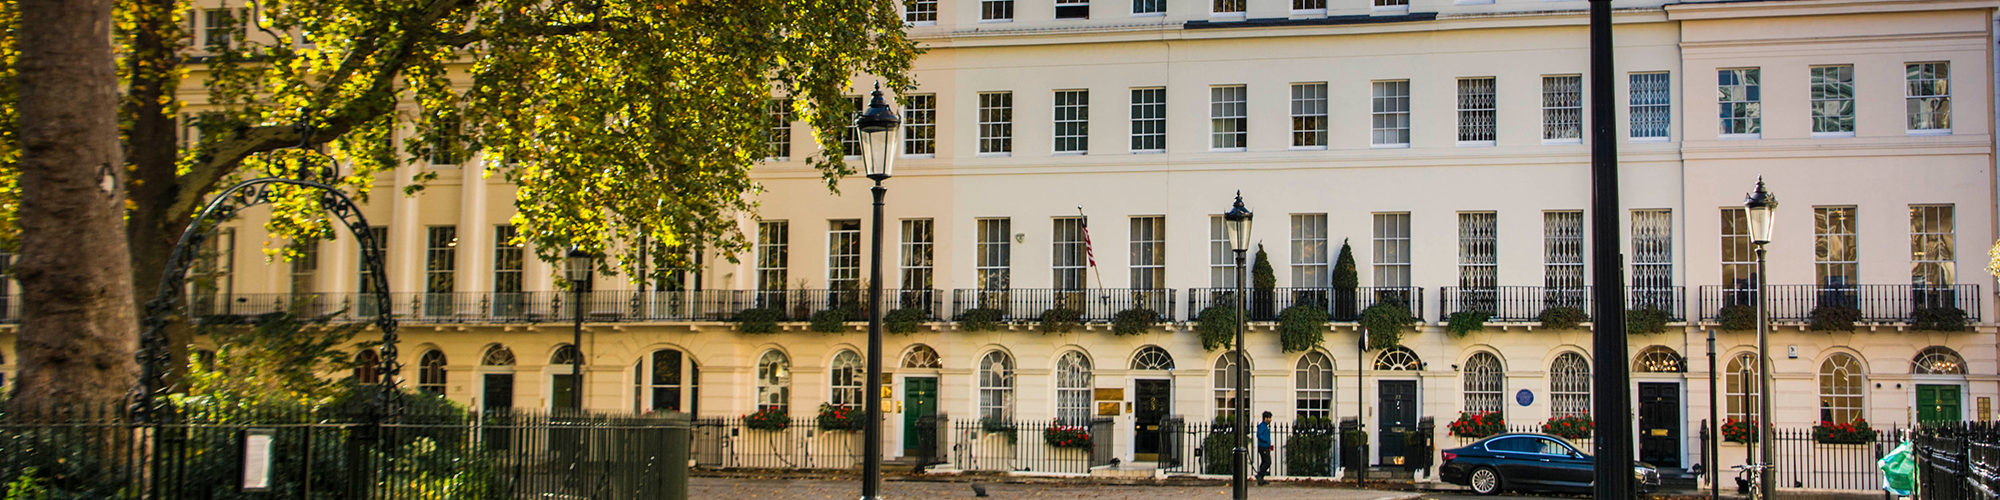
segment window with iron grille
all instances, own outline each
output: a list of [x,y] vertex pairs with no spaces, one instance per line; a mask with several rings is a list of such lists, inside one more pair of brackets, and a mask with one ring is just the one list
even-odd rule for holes
[[1544,291],[1548,307],[1566,307],[1583,308],[1583,302],[1585,277],[1583,248],[1584,215],[1582,211],[1544,211],[1545,241],[1545,278]]
[[290,262],[291,280],[290,292],[295,299],[317,293],[316,277],[318,268],[319,241],[307,241],[297,243],[292,248],[297,251]]
[[1058,153],[1082,153],[1088,151],[1089,90],[1061,90],[1054,93],[1054,151]]
[[1005,218],[977,219],[978,245],[976,268],[979,288],[986,290],[1005,290],[1010,288],[1011,238],[1010,220]]
[[914,25],[931,25],[936,23],[938,14],[938,0],[905,0],[905,21]]
[[1012,417],[1011,409],[1014,398],[1014,375],[1013,360],[1004,352],[995,350],[984,355],[979,363],[980,418],[1005,422]]
[[859,290],[861,264],[861,246],[860,221],[856,219],[829,220],[828,237],[827,287],[831,290]]
[[1574,352],[1566,352],[1556,358],[1550,370],[1551,396],[1551,405],[1553,416],[1559,417],[1572,416],[1588,417],[1591,409],[1590,398],[1591,383],[1590,368],[1584,357]]
[[1724,377],[1724,418],[1741,422],[1757,421],[1760,393],[1759,363],[1756,356],[1752,353],[1745,352],[1732,357],[1726,366]]
[[1753,245],[1750,238],[1746,209],[1739,207],[1726,207],[1721,209],[1720,241],[1721,247],[1722,285],[1724,289],[1724,305],[1753,304],[1756,281],[1756,263]]
[[757,290],[783,290],[787,288],[788,272],[788,221],[761,221],[759,225],[757,248]]
[[1000,154],[1011,153],[1012,126],[1011,119],[1011,92],[988,92],[979,94],[979,154]]
[[1165,288],[1165,225],[1163,216],[1135,216],[1130,219],[1130,238],[1131,244],[1130,267],[1131,277],[1128,287],[1135,289],[1153,290]]
[[1461,297],[1465,302],[1464,310],[1497,311],[1495,305],[1497,289],[1497,214],[1490,212],[1463,212],[1459,214],[1459,282]]
[[1165,102],[1166,88],[1140,88],[1131,90],[1131,152],[1163,152],[1166,148],[1166,106]]
[[1909,130],[1949,131],[1951,127],[1951,105],[1949,89],[1949,63],[1944,62],[1906,63],[1906,99]]
[[[1217,358],[1212,376],[1216,416],[1232,415],[1235,410],[1239,408],[1236,388],[1238,351],[1227,351]],[[1242,393],[1242,399],[1246,401],[1254,401],[1250,388],[1247,383],[1245,389]],[[1246,369],[1254,369],[1254,363],[1247,363]]]
[[232,46],[235,32],[238,26],[235,14],[229,9],[205,9],[203,13],[203,46],[211,50],[226,50]]
[[1718,71],[1718,103],[1720,110],[1720,135],[1749,135],[1761,133],[1761,96],[1760,71],[1757,67],[1745,69],[1723,69]]
[[1231,14],[1242,15],[1246,10],[1246,0],[1212,0],[1212,15],[1227,15]]
[[1457,141],[1462,143],[1489,144],[1496,140],[1496,91],[1495,78],[1491,77],[1463,78],[1458,80],[1458,130]]
[[846,158],[858,158],[861,153],[861,134],[854,120],[864,109],[865,104],[861,96],[846,96],[846,100],[851,114],[845,118],[849,123],[843,130],[841,142],[841,153]]
[[756,399],[758,411],[772,410],[787,411],[789,404],[789,392],[791,377],[791,370],[788,357],[783,353],[776,350],[769,350],[762,355],[757,364],[757,389]]
[[1132,14],[1138,15],[1143,14],[1164,14],[1166,10],[1166,0],[1132,0]]
[[1234,255],[1228,238],[1225,219],[1219,215],[1211,215],[1210,220],[1210,236],[1209,240],[1211,277],[1210,286],[1214,288],[1232,289],[1236,286],[1237,280],[1234,264]]
[[1408,146],[1410,142],[1410,88],[1408,80],[1373,82],[1372,115],[1372,144],[1376,146]]
[[517,294],[523,291],[524,254],[522,245],[513,241],[518,236],[516,227],[510,225],[497,225],[495,232],[493,252],[494,258],[494,279],[493,292],[500,294]]
[[1817,134],[1843,134],[1850,135],[1855,131],[1853,65],[1836,65],[1832,66],[1816,66],[1811,68],[1810,85],[1813,126],[1812,131]]
[[771,121],[767,136],[767,158],[776,161],[787,161],[791,155],[791,124],[793,120],[792,101],[788,99],[774,99],[767,101],[767,118]]
[[928,290],[933,288],[933,252],[934,248],[933,219],[906,219],[901,221],[901,290]]
[[1814,207],[1815,217],[1815,247],[1817,284],[1823,289],[1851,289],[1858,284],[1858,263],[1856,207]]
[[1087,425],[1095,413],[1095,409],[1091,407],[1094,384],[1090,359],[1081,352],[1072,350],[1064,354],[1056,364],[1057,420],[1064,425],[1078,426]]
[[1334,365],[1330,357],[1319,351],[1309,351],[1299,359],[1295,369],[1295,410],[1297,419],[1330,419],[1332,415],[1334,380]]
[[1582,135],[1582,84],[1580,75],[1565,75],[1561,76],[1543,76],[1543,140],[1563,142],[1580,142]]
[[1292,287],[1311,287],[1322,288],[1330,286],[1327,225],[1327,214],[1291,214],[1291,251]]
[[906,96],[909,104],[904,108],[904,147],[903,154],[907,157],[929,157],[935,154],[936,114],[936,96],[932,94],[913,94]]
[[1375,213],[1373,217],[1373,287],[1411,287],[1411,234],[1410,217],[1408,213]]
[[420,392],[441,396],[445,394],[447,381],[446,364],[446,358],[442,351],[433,349],[425,352],[420,359],[420,366],[418,388]]
[[1012,21],[1014,14],[1014,4],[1013,0],[982,0],[981,5],[981,21]]
[[1088,19],[1090,10],[1088,0],[1055,0],[1055,19]]
[[863,403],[865,372],[860,356],[852,350],[841,350],[835,357],[829,368],[830,385],[829,404],[836,407],[851,408],[860,408]]
[[1862,418],[1864,405],[1865,372],[1855,356],[1844,353],[1835,353],[1822,362],[1818,372],[1819,384],[1819,421],[1826,424],[1839,423],[1852,423]]
[[1086,259],[1083,234],[1083,220],[1078,217],[1058,217],[1053,219],[1052,258],[1052,287],[1061,290],[1078,290],[1084,288],[1086,283]]
[[1955,283],[1955,225],[1953,205],[1911,205],[1910,212],[1912,265],[1912,284],[1918,287],[1947,287]]
[[1665,139],[1670,137],[1671,113],[1671,85],[1668,72],[1647,72],[1645,73],[1631,73],[1628,78],[1629,84],[1630,138]]
[[1211,87],[1211,109],[1212,137],[1211,150],[1243,150],[1247,145],[1247,91],[1244,85]]
[[1669,311],[1674,310],[1672,228],[1671,210],[1667,209],[1632,210],[1631,234],[1632,303],[1627,306],[1634,309],[1650,308]]
[[1291,84],[1292,148],[1325,148],[1327,144],[1327,118],[1328,114],[1327,101],[1327,84],[1323,83]]
[[1463,372],[1463,379],[1464,412],[1471,413],[1496,412],[1503,410],[1502,395],[1505,389],[1504,380],[1505,375],[1497,356],[1489,352],[1482,351],[1469,358]]

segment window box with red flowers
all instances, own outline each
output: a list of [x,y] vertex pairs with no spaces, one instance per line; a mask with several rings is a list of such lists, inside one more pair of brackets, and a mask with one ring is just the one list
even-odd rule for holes
[[1502,433],[1505,429],[1505,420],[1499,412],[1461,412],[1458,419],[1448,424],[1451,436],[1473,438],[1482,438]]
[[744,417],[744,426],[752,430],[771,431],[781,431],[786,429],[792,424],[788,413],[785,409],[773,407],[761,410]]
[[846,406],[833,406],[822,402],[816,419],[819,429],[826,431],[857,431],[862,429],[864,421],[862,416],[865,412],[860,409]]
[[1046,443],[1052,447],[1063,448],[1088,448],[1091,444],[1091,436],[1086,428],[1053,424],[1044,429],[1043,436]]
[[1822,422],[1812,428],[1813,439],[1818,443],[1825,444],[1867,444],[1873,442],[1877,436],[1877,432],[1863,419],[1857,419],[1850,423],[1840,423]]
[[1542,432],[1568,439],[1583,439],[1592,437],[1594,430],[1594,421],[1587,416],[1579,415],[1568,415],[1550,419],[1542,425]]
[[1740,443],[1758,443],[1758,424],[1755,420],[1739,421],[1732,418],[1726,420],[1720,428],[1725,441]]

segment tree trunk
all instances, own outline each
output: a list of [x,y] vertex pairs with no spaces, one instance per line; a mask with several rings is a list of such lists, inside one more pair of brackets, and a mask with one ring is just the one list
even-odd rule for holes
[[[130,29],[130,55],[126,56],[129,86],[124,104],[131,119],[127,135],[131,181],[124,187],[133,209],[128,217],[127,240],[130,252],[133,293],[138,316],[142,322],[147,313],[145,304],[155,298],[173,248],[193,215],[174,209],[182,187],[176,176],[179,131],[176,117],[167,111],[182,78],[176,72],[181,59],[183,28],[175,22],[179,0],[135,0],[129,7],[135,20]],[[163,367],[168,387],[178,387],[194,329],[178,317],[165,328],[170,361]],[[176,315],[187,310],[183,307],[176,307]]]
[[28,405],[111,401],[126,394],[137,379],[137,330],[122,201],[117,192],[122,161],[117,116],[119,100],[111,40],[112,0],[22,0],[20,4],[19,109],[21,128],[21,252],[15,271],[24,293],[18,348],[22,363],[14,399]]

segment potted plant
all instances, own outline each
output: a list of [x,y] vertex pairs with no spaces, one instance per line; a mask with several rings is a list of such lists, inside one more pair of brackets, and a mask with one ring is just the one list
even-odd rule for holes
[[904,334],[911,334],[920,330],[923,322],[928,316],[928,311],[920,308],[907,307],[889,311],[883,318],[884,328],[891,333]]
[[1067,333],[1081,323],[1081,312],[1073,309],[1058,307],[1044,311],[1040,317],[1040,327],[1044,333]]
[[1582,309],[1575,307],[1563,306],[1561,307],[1551,307],[1544,310],[1538,318],[1543,328],[1553,330],[1566,330],[1578,328],[1582,322],[1589,320],[1588,316]]
[[740,333],[758,334],[777,332],[779,322],[785,319],[784,313],[779,310],[767,308],[751,308],[738,313],[735,319]]
[[1873,442],[1877,436],[1877,431],[1873,430],[1865,419],[1857,418],[1853,422],[1847,423],[1821,422],[1812,428],[1813,439],[1817,442],[1823,444],[1867,444]]
[[1459,311],[1451,314],[1448,319],[1446,331],[1455,337],[1464,337],[1475,331],[1482,330],[1490,317],[1490,313],[1483,311]]
[[1666,311],[1649,306],[1644,308],[1628,311],[1627,315],[1626,328],[1628,334],[1653,334],[1666,332],[1668,323],[1671,315]]
[[1505,421],[1500,412],[1494,411],[1492,412],[1461,412],[1458,419],[1449,424],[1449,431],[1452,436],[1479,439],[1505,432]]
[[1351,247],[1344,238],[1343,243],[1331,275],[1332,286],[1334,290],[1332,318],[1336,321],[1354,321],[1359,318],[1358,299],[1358,274]]
[[1399,346],[1402,334],[1413,329],[1418,320],[1412,316],[1411,312],[1400,304],[1389,302],[1382,302],[1369,307],[1361,314],[1360,326],[1367,331],[1370,349],[1389,349]]
[[1569,415],[1551,418],[1542,425],[1542,432],[1570,439],[1581,439],[1590,438],[1594,431],[1594,421],[1587,416],[1579,415]]
[[1809,330],[1813,331],[1840,332],[1854,332],[1855,324],[1863,318],[1860,310],[1850,305],[1838,303],[1818,305],[1810,314]]
[[1718,320],[1722,330],[1746,331],[1756,329],[1756,311],[1753,306],[1745,304],[1733,304],[1722,308],[1718,313]]
[[1234,307],[1224,304],[1217,304],[1202,310],[1196,319],[1196,329],[1205,350],[1212,351],[1228,348],[1233,344],[1237,318],[1237,314]]
[[1160,316],[1157,312],[1141,307],[1137,307],[1116,313],[1113,320],[1113,332],[1117,335],[1135,335],[1144,334],[1157,324]]
[[1283,352],[1305,352],[1321,346],[1324,342],[1327,320],[1327,314],[1320,306],[1312,304],[1299,304],[1285,309],[1279,316],[1278,328]]
[[1740,443],[1753,444],[1758,442],[1758,433],[1757,422],[1753,420],[1741,421],[1731,418],[1725,420],[1721,427],[1721,433],[1726,441]]
[[825,403],[821,403],[816,420],[819,428],[824,431],[853,431],[860,430],[863,426],[863,418],[864,412],[856,409],[844,406],[835,406]]
[[759,410],[743,418],[744,426],[752,430],[767,431],[783,431],[791,425],[791,421],[787,411],[781,407],[773,407]]
[[1061,425],[1058,420],[1044,429],[1043,436],[1045,443],[1052,447],[1061,448],[1089,448],[1091,444],[1091,436],[1086,428],[1081,427]]
[[821,333],[839,333],[850,317],[850,311],[839,307],[816,312],[811,315],[809,321],[809,328],[813,331]]
[[1002,310],[990,308],[976,308],[964,312],[961,317],[960,324],[964,330],[974,332],[993,331],[998,329],[1001,321],[1005,316]]
[[1270,321],[1275,318],[1274,309],[1276,281],[1274,271],[1263,245],[1259,243],[1257,249],[1251,273],[1252,280],[1251,303],[1250,308],[1251,312],[1250,321]]
[[1931,308],[1918,308],[1912,312],[1912,326],[1914,330],[1925,331],[1943,331],[1950,332],[1963,331],[1967,329],[1966,314],[1963,310],[1953,307],[1946,306]]

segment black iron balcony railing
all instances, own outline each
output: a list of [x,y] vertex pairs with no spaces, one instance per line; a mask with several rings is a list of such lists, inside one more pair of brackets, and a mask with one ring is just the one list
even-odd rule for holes
[[[1556,288],[1532,286],[1500,286],[1489,288],[1445,287],[1441,290],[1440,318],[1447,318],[1456,312],[1481,311],[1489,313],[1489,322],[1539,322],[1543,312],[1550,308],[1567,307],[1579,309],[1587,315],[1594,311],[1590,286],[1571,288]],[[1685,286],[1664,287],[1627,288],[1627,311],[1654,309],[1666,312],[1670,322],[1682,322],[1685,317]]]
[[[1425,299],[1422,287],[1358,287],[1350,290],[1312,287],[1288,287],[1263,290],[1248,289],[1246,305],[1248,321],[1276,321],[1282,311],[1296,305],[1316,305],[1327,311],[1331,320],[1337,322],[1351,322],[1359,319],[1361,312],[1377,304],[1390,303],[1402,306],[1414,316],[1421,317]],[[1191,319],[1213,305],[1221,304],[1226,305],[1233,301],[1235,288],[1190,288],[1187,303],[1187,316]]]
[[[1772,322],[1806,322],[1811,320],[1813,310],[1825,306],[1847,306],[1859,310],[1863,322],[1894,323],[1911,322],[1915,312],[1921,309],[1955,308],[1963,312],[1968,322],[1979,322],[1981,317],[1979,284],[1961,284],[1945,286],[1877,285],[1821,286],[1813,285],[1767,285],[1769,300],[1765,303]],[[1752,306],[1756,305],[1757,291],[1753,288],[1739,288],[1710,285],[1701,287],[1701,318],[1705,321],[1718,321],[1724,308],[1735,305]]]
[[[718,290],[647,291],[619,290],[584,293],[581,310],[586,322],[604,322],[731,321],[744,310],[765,306],[783,312],[787,320],[806,321],[815,313],[832,308],[846,308],[866,314],[865,292],[838,290],[782,290],[764,291]],[[391,294],[391,313],[401,321],[415,323],[561,323],[574,321],[579,308],[573,293],[564,291],[532,292],[464,292],[442,293],[410,292]],[[287,311],[300,316],[329,316],[333,322],[367,322],[376,316],[378,307],[373,294],[340,293],[336,294],[196,294],[188,299],[190,317],[247,316]],[[944,309],[942,290],[884,290],[884,311],[909,307],[924,310],[929,321],[941,320]],[[850,320],[859,321],[866,316],[856,316]],[[15,303],[19,296],[8,296]]]
[[960,320],[967,311],[978,309],[994,309],[1000,311],[1002,321],[1037,321],[1045,311],[1060,308],[1078,311],[1083,322],[1101,323],[1110,322],[1120,312],[1132,309],[1149,309],[1159,314],[1158,321],[1175,321],[1175,289],[1129,289],[1117,288],[1063,289],[1016,289],[957,289],[953,291],[953,306],[951,318],[955,321]]

